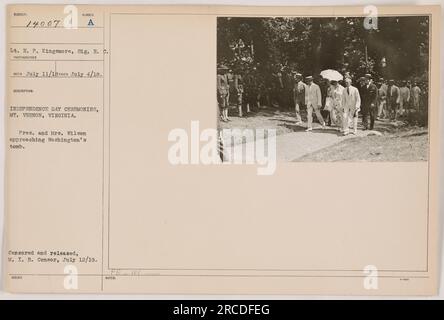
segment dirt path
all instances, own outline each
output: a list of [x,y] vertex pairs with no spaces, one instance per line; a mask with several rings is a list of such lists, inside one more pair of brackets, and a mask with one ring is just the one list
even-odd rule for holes
[[311,132],[302,131],[285,134],[277,136],[277,161],[290,161],[322,149],[331,146],[351,137],[356,137],[353,135],[344,136],[334,129],[315,129]]
[[[334,128],[327,127],[326,129],[322,129],[319,124],[314,124],[314,130],[311,132],[305,132],[306,124],[296,125],[294,116],[292,112],[284,112],[275,110],[265,109],[254,114],[254,116],[241,118],[237,117],[232,117],[230,122],[222,123],[222,128],[251,129],[276,129],[276,137],[277,161],[291,161],[320,150],[339,143],[347,139],[372,135],[381,135],[380,131],[365,131],[359,130],[357,135],[351,135],[344,136]],[[235,139],[234,144],[242,143],[241,139]],[[227,140],[224,145],[229,145]],[[244,144],[248,147],[249,143]]]

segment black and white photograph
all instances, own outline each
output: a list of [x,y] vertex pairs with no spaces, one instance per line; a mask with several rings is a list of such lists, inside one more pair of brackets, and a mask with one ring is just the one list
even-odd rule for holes
[[8,0],[4,7],[3,58],[4,105],[3,212],[0,216],[0,299],[112,299],[120,297],[173,301],[160,305],[160,317],[154,317],[155,307],[144,308],[149,319],[285,318],[300,311],[298,305],[274,303],[267,301],[317,300],[444,299],[442,216],[443,108],[442,20],[444,9],[441,4],[344,2],[308,1],[232,1],[221,4],[198,2],[119,4],[100,0],[49,4]]
[[[429,149],[428,136],[429,80],[429,16],[382,16],[372,18],[360,17],[219,17],[217,21],[217,97],[219,130],[238,129],[242,132],[247,129],[272,129],[276,136],[277,160],[302,162],[361,161],[411,162],[418,161],[427,161]],[[246,143],[242,136],[235,144]]]

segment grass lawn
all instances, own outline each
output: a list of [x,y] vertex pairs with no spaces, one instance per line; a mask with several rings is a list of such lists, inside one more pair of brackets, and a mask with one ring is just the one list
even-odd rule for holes
[[328,147],[294,160],[295,161],[317,162],[328,161],[387,161],[391,162],[402,161],[427,161],[429,143],[428,142],[428,133],[427,128],[413,127],[404,127],[384,132],[382,136],[369,136],[353,138],[345,140],[335,145]]

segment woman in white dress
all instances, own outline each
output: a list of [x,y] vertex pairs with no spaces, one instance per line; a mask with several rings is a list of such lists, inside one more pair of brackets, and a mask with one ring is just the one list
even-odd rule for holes
[[343,132],[342,125],[342,115],[343,111],[342,104],[342,96],[344,87],[337,82],[339,81],[330,81],[331,86],[328,91],[328,96],[330,99],[331,106],[330,109],[330,115],[332,123],[332,126],[335,125],[339,131]]

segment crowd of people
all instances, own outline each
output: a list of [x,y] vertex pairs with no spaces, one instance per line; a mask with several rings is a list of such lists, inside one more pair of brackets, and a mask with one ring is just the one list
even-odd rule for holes
[[269,81],[261,81],[258,73],[254,68],[247,73],[234,72],[229,68],[221,64],[217,70],[217,95],[221,121],[230,121],[228,113],[230,108],[235,108],[239,117],[267,106],[278,108],[283,111],[293,111],[297,125],[303,125],[301,110],[306,109],[306,132],[313,131],[313,113],[323,128],[327,126],[334,127],[345,135],[357,133],[359,115],[362,115],[362,126],[364,130],[374,130],[376,120],[388,119],[392,121],[419,115],[425,112],[423,104],[423,95],[425,90],[420,88],[419,82],[405,80],[397,81],[390,79],[379,78],[375,80],[371,74],[366,74],[354,81],[348,72],[335,79],[329,79],[316,75],[316,79],[311,75],[304,76],[296,71],[276,72],[271,75]]

